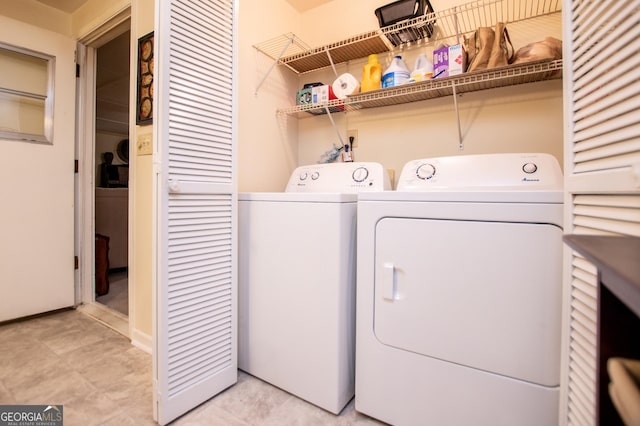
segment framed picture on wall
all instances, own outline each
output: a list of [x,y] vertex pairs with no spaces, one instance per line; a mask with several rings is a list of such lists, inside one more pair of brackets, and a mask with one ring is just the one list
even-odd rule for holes
[[153,83],[154,61],[154,33],[152,32],[138,39],[138,65],[137,88],[137,105],[136,124],[141,125],[145,125],[152,124],[153,114]]

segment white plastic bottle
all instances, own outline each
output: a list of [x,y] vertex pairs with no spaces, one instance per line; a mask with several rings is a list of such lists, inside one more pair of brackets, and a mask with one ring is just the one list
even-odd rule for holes
[[403,60],[401,56],[395,56],[390,65],[385,71],[383,75],[382,82],[382,87],[384,88],[398,86],[406,83],[410,76],[409,70]]
[[424,81],[432,78],[434,70],[433,67],[433,62],[427,58],[426,54],[422,53],[417,57],[414,68],[410,76],[412,81],[417,82]]

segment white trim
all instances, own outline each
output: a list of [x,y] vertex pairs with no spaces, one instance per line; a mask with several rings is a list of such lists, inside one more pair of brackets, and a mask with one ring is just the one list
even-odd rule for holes
[[[135,176],[138,165],[137,158],[136,140],[137,136],[136,115],[136,108],[131,105],[136,105],[137,89],[137,40],[139,31],[137,19],[130,19],[130,53],[129,55],[130,69],[129,102],[129,138],[130,142],[129,169],[134,172],[129,174],[128,231],[128,257],[127,261],[128,265],[128,283],[129,293],[128,300],[129,304],[128,308],[129,318],[129,334],[135,338],[131,339],[138,341],[137,334],[146,335],[138,331],[136,320],[136,311],[137,297],[135,277],[136,276],[135,253],[135,242],[133,229],[136,229],[136,217]],[[137,1],[131,5],[130,13],[130,17],[139,16],[139,6]],[[152,348],[151,343],[147,347]]]
[[77,303],[91,303],[95,302],[94,286],[95,266],[94,257],[95,259],[94,212],[95,139],[95,48],[82,46],[84,51],[79,57],[80,71],[79,93],[77,107],[77,144],[79,165],[78,182],[77,228],[79,232],[76,237],[79,241],[79,282],[80,295],[77,299]]
[[132,345],[150,354],[154,353],[153,352],[153,339],[151,335],[144,333],[136,329],[131,331],[130,336],[131,334],[131,341]]
[[[77,226],[76,245],[79,258],[79,269],[77,276],[80,282],[75,284],[80,293],[76,295],[76,304],[94,305],[95,299],[94,285],[95,267],[95,245],[94,241],[95,227],[95,101],[96,84],[95,80],[97,55],[95,49],[126,31],[130,27],[131,9],[128,4],[110,17],[100,26],[81,37],[76,61],[80,64],[79,91],[77,103],[77,134],[76,141],[77,157],[80,163],[78,178],[76,214]],[[124,334],[129,336],[133,325],[130,320],[133,316],[132,289],[133,285],[132,250],[129,250],[129,319],[123,318],[129,323]],[[131,234],[132,224],[130,220],[127,244],[131,245]],[[120,321],[114,320],[117,327],[121,327]],[[129,215],[131,218],[131,202],[129,202]],[[133,197],[130,189],[129,200]],[[130,179],[130,188],[134,180]]]
[[[127,22],[131,17],[131,2],[127,1],[118,7],[108,16],[96,22],[89,25],[77,36],[79,42],[87,45],[91,45],[94,47],[98,47],[102,45],[126,31],[129,26]],[[127,27],[122,27],[124,23]]]

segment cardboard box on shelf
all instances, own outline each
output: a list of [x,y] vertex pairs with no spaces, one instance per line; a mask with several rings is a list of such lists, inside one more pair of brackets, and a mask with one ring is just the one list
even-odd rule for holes
[[312,103],[325,103],[331,100],[338,98],[335,96],[331,85],[323,85],[321,86],[317,86],[312,88]]
[[458,44],[450,46],[443,46],[433,51],[433,57],[434,75],[436,78],[445,77],[462,74],[466,69],[466,52],[461,44]]
[[296,105],[304,105],[321,103],[325,103],[329,101],[337,98],[334,93],[332,87],[329,85],[318,85],[320,86],[306,87],[302,89],[297,92],[296,101]]

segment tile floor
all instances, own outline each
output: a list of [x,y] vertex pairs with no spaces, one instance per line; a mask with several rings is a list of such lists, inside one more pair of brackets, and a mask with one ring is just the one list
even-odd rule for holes
[[126,316],[128,315],[128,273],[127,269],[110,271],[108,276],[109,282],[109,290],[107,294],[96,297],[96,302],[100,303]]
[[[131,345],[128,339],[74,309],[0,326],[0,404],[64,404],[64,426],[117,425],[153,425],[152,406],[151,356]],[[352,400],[339,416],[335,416],[247,374],[240,372],[238,383],[175,421],[173,425],[241,426],[382,425],[375,420],[356,412]]]

